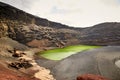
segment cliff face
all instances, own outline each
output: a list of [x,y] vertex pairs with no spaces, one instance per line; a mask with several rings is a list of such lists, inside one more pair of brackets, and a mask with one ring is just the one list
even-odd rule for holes
[[[2,32],[0,33],[1,35],[0,37],[7,36],[13,39],[18,41],[19,42],[27,45],[33,47],[44,47],[48,46],[55,47],[61,47],[67,45],[80,43],[79,42],[77,39],[77,35],[79,35],[81,29],[70,27],[67,26],[59,23],[48,21],[50,20],[40,18],[24,12],[21,10],[15,8],[9,5],[2,3],[0,3],[0,24],[1,30]],[[77,42],[74,42],[75,41]]]
[[96,25],[92,27],[84,28],[79,28],[69,27],[69,26],[54,22],[52,22],[46,19],[40,18],[36,16],[34,16],[16,8],[6,4],[2,3],[0,3],[0,37],[4,37],[7,36],[19,42],[31,47],[63,47],[69,45],[85,44],[94,45],[119,45],[120,43],[120,34],[119,36],[120,30],[120,23],[104,23]]

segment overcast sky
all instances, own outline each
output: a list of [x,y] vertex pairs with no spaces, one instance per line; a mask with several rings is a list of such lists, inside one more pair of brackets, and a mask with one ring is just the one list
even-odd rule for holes
[[18,8],[30,13],[34,15],[36,15],[42,18],[46,18],[53,21],[58,22],[72,26],[77,27],[86,27],[94,25],[99,23],[106,22],[120,22],[120,0],[0,0],[0,1],[11,4],[12,5]]

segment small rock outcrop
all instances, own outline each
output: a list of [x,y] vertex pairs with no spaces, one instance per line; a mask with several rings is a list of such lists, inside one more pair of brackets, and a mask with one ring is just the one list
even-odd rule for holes
[[109,79],[108,79],[99,75],[89,74],[83,74],[85,75],[78,76],[76,80],[111,80]]
[[33,66],[30,62],[31,61],[26,60],[21,58],[22,59],[20,59],[17,61],[10,63],[9,66],[10,67],[17,69],[25,68],[25,69],[29,68]]

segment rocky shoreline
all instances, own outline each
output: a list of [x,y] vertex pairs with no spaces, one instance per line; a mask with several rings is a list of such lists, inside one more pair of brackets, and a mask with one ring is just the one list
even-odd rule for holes
[[[19,80],[19,77],[18,79],[14,73],[14,71],[15,73],[16,71],[18,75],[22,75],[23,75],[24,79],[21,77],[23,76],[21,76],[20,80],[55,80],[53,76],[51,75],[50,70],[40,66],[40,65],[37,64],[34,58],[35,53],[37,50],[36,48],[35,50],[33,49],[27,48],[23,50],[22,47],[24,47],[24,45],[19,45],[21,44],[17,42],[8,38],[4,38],[6,37],[0,39],[0,61],[1,59],[0,65],[3,66],[3,70],[4,68],[8,68],[5,71],[4,73],[7,74],[8,74],[8,75],[9,79],[16,80],[16,79]],[[13,72],[13,74],[10,74],[14,77],[9,77],[10,73],[9,75],[9,72],[5,72],[8,70],[11,70],[9,71]],[[0,80],[5,80],[6,78],[7,77],[1,78],[0,76]],[[11,43],[9,44],[5,43],[8,41]],[[31,78],[27,78],[28,75]],[[15,44],[17,45],[12,45]]]
[[[8,65],[16,69],[20,69],[24,68],[25,69],[29,69],[29,67],[31,71],[37,71],[33,74],[34,76],[34,77],[39,79],[42,80],[55,80],[51,74],[50,75],[50,70],[43,67],[41,67],[37,64],[33,58],[27,56],[26,54],[27,54],[31,54],[30,53],[30,52],[31,51],[24,51],[14,50],[15,51],[13,55],[19,56],[18,57],[19,61],[18,59],[18,64],[15,64],[17,62],[13,62],[15,63],[13,64],[10,64]],[[29,52],[28,53],[26,52]]]

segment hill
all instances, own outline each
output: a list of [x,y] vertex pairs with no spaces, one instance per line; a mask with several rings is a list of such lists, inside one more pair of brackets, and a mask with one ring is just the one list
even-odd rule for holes
[[79,40],[82,41],[80,42],[84,44],[95,45],[120,45],[120,40],[119,42],[120,38],[120,23],[114,22],[105,22],[107,23],[103,23],[96,25],[95,26],[86,28],[81,31],[81,37],[80,35]]
[[65,25],[58,23],[50,21],[46,19],[40,18],[36,16],[34,16],[23,11],[9,5],[2,3],[0,3],[0,19],[1,35],[0,37],[5,36],[7,36],[13,39],[18,41],[19,42],[27,45],[33,47],[50,47],[48,46],[56,47],[60,47],[65,45],[76,44],[78,43],[77,36],[78,34],[79,36],[79,30],[82,30],[77,28],[76,28]]
[[9,5],[2,3],[0,3],[0,28],[1,26],[0,33],[0,37],[8,36],[10,38],[26,45],[30,47],[41,47],[39,48],[46,47],[62,47],[70,45],[84,44],[95,45],[119,45],[120,43],[119,41],[120,37],[119,33],[120,29],[120,23],[112,22],[106,23],[102,23],[91,27],[85,28],[78,28],[72,27],[59,23],[50,21],[46,19],[35,16],[18,9]]

